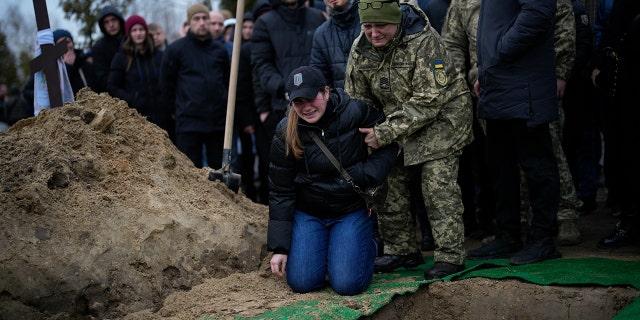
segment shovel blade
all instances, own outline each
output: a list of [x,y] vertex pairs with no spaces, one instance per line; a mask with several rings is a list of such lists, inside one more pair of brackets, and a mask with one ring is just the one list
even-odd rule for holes
[[228,188],[237,193],[239,189],[241,181],[241,175],[232,172],[227,170],[219,169],[209,173],[208,179],[211,181],[220,181],[224,183]]

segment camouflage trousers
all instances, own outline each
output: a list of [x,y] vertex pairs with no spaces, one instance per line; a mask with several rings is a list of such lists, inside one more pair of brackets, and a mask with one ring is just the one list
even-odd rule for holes
[[[573,180],[561,142],[564,123],[564,111],[560,106],[560,119],[549,124],[554,154],[557,160],[560,178],[560,195],[559,210],[557,216],[557,220],[573,220],[578,218],[578,214],[577,210],[582,204],[577,196]],[[528,193],[525,179],[521,178],[521,211],[523,221],[529,221],[529,204],[527,195]],[[521,170],[521,176],[524,177],[524,174]]]
[[[465,259],[464,238],[464,228],[462,216],[463,210],[460,189],[457,183],[459,153],[445,158],[426,162],[422,166],[422,191],[435,244],[434,260],[456,264],[463,264]],[[389,188],[385,204],[378,213],[379,230],[384,242],[384,254],[399,255],[406,255],[418,251],[415,225],[409,207],[409,192],[408,188],[409,176],[409,170],[399,162],[392,169],[388,178]]]

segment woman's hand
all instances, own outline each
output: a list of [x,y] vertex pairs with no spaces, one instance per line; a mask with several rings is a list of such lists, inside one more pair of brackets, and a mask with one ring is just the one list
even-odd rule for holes
[[271,257],[270,263],[272,274],[274,274],[280,276],[284,276],[286,269],[287,260],[288,256],[284,254],[273,254],[272,259]]
[[64,55],[63,53],[63,59],[66,65],[72,65],[75,63],[76,57],[75,51],[73,49],[69,49]]

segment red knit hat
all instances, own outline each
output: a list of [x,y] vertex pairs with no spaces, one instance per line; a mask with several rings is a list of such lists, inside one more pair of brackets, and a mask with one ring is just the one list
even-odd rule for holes
[[138,15],[131,15],[125,22],[125,34],[128,38],[131,29],[132,29],[134,25],[139,24],[143,26],[147,33],[149,33],[148,27],[146,22],[145,19]]

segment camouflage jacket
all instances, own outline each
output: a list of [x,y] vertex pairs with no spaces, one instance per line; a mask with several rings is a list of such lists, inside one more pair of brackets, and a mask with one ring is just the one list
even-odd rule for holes
[[554,41],[556,56],[556,71],[557,77],[564,80],[568,80],[570,78],[575,58],[576,48],[576,30],[575,17],[571,0],[557,0],[556,25],[554,36]]
[[478,77],[476,47],[476,38],[480,5],[480,0],[453,0],[449,8],[442,33],[442,38],[449,53],[456,69],[465,76],[469,86],[472,88]]
[[[453,0],[449,8],[442,33],[442,38],[456,68],[466,76],[468,84],[472,87],[478,77],[476,49],[476,37],[481,0]],[[554,37],[556,56],[556,73],[559,78],[567,80],[571,74],[575,55],[575,19],[570,0],[557,0],[556,27]]]
[[363,33],[355,40],[350,53],[345,82],[345,90],[354,98],[363,100],[375,106],[381,107],[386,115],[386,121],[373,127],[379,146],[387,145],[395,141],[399,142],[404,150],[404,165],[413,165],[445,157],[458,152],[471,141],[472,106],[470,93],[464,79],[455,69],[438,34],[429,24],[423,12],[411,4],[402,4],[403,19],[400,36],[395,38],[384,48],[374,48]]

